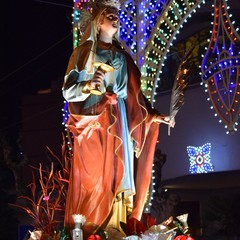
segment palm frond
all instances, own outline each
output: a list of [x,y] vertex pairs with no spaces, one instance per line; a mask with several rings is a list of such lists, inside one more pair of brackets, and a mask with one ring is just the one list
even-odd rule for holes
[[[170,114],[170,120],[173,120],[177,114],[178,112],[184,104],[184,97],[185,91],[188,85],[187,78],[187,77],[189,70],[191,64],[190,63],[191,54],[194,48],[195,47],[193,47],[189,49],[184,56],[178,68],[176,76],[174,82],[173,86],[172,91],[170,106],[170,111],[169,116]],[[168,135],[170,135],[170,127],[169,125],[168,131]]]

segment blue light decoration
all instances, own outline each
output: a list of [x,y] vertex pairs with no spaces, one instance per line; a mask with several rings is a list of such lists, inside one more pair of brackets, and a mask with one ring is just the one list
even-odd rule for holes
[[187,151],[189,158],[190,165],[189,170],[191,174],[196,174],[212,172],[214,171],[214,169],[211,163],[211,159],[210,155],[211,151],[211,144],[209,143],[207,143],[202,146],[196,147],[192,146],[188,146],[187,149]]
[[212,105],[211,109],[215,109],[216,114],[213,115],[220,117],[219,123],[224,122],[227,130],[226,134],[230,133],[233,134],[237,129],[238,121],[240,113],[240,50],[239,52],[240,44],[240,37],[234,25],[234,23],[231,19],[231,14],[227,13],[229,8],[227,0],[215,0],[214,4],[212,5],[214,10],[214,17],[212,33],[207,50],[203,59],[201,69],[202,69],[201,74],[203,83],[205,83],[206,91],[209,95],[208,101],[211,101]]
[[[119,12],[120,20],[120,38],[123,44],[139,67],[143,64],[145,52],[147,41],[150,37],[150,36],[154,31],[155,26],[158,20],[158,16],[160,15],[162,11],[169,1],[169,0],[149,0],[141,1],[133,0],[128,0],[123,2]],[[73,15],[73,25],[74,47],[78,46],[79,40],[79,24],[78,24],[81,14],[82,5],[86,2],[89,2],[89,0],[75,0],[74,2]]]
[[61,124],[65,125],[66,124],[69,117],[68,104],[68,102],[66,101],[64,101],[64,105],[62,109],[63,121],[63,123]]

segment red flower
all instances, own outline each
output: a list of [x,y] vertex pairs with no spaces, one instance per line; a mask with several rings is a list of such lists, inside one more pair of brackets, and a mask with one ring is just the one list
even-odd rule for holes
[[88,240],[101,240],[101,237],[98,235],[90,235],[88,238]]
[[176,240],[194,240],[192,237],[183,235],[180,235],[175,238],[173,239]]
[[126,232],[127,236],[136,235],[140,235],[146,231],[146,229],[142,222],[141,222],[138,220],[134,218],[130,218],[127,222],[126,227]]
[[146,226],[148,230],[151,226],[157,225],[156,224],[156,219],[152,218],[149,214],[143,214],[142,219],[143,217],[143,222]]

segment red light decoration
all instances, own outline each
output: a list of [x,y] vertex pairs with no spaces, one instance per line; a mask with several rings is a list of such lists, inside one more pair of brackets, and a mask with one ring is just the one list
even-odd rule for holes
[[223,0],[215,0],[214,9],[215,14],[212,35],[208,48],[202,63],[202,80],[206,83],[205,85],[207,88],[213,107],[220,118],[220,122],[224,122],[227,129],[227,133],[233,133],[237,130],[236,125],[238,125],[238,121],[240,113],[240,106],[238,103],[240,99],[240,78],[239,74],[240,70],[240,54],[238,50],[239,48],[240,37],[237,32],[232,23],[227,10],[228,8],[227,1]]

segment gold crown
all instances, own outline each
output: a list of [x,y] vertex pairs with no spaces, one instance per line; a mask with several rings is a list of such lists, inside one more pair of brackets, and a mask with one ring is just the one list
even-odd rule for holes
[[119,10],[121,5],[119,0],[97,0],[93,1],[95,0],[92,1],[95,2],[96,4],[96,6],[103,7],[101,6],[110,7],[114,7],[118,9]]
[[80,37],[84,33],[86,28],[89,24],[91,20],[92,20],[101,12],[105,9],[108,8],[115,8],[118,10],[119,10],[121,6],[121,2],[118,0],[88,0],[86,1],[81,1],[78,6],[80,11],[80,19],[78,29],[79,27],[80,33]]

